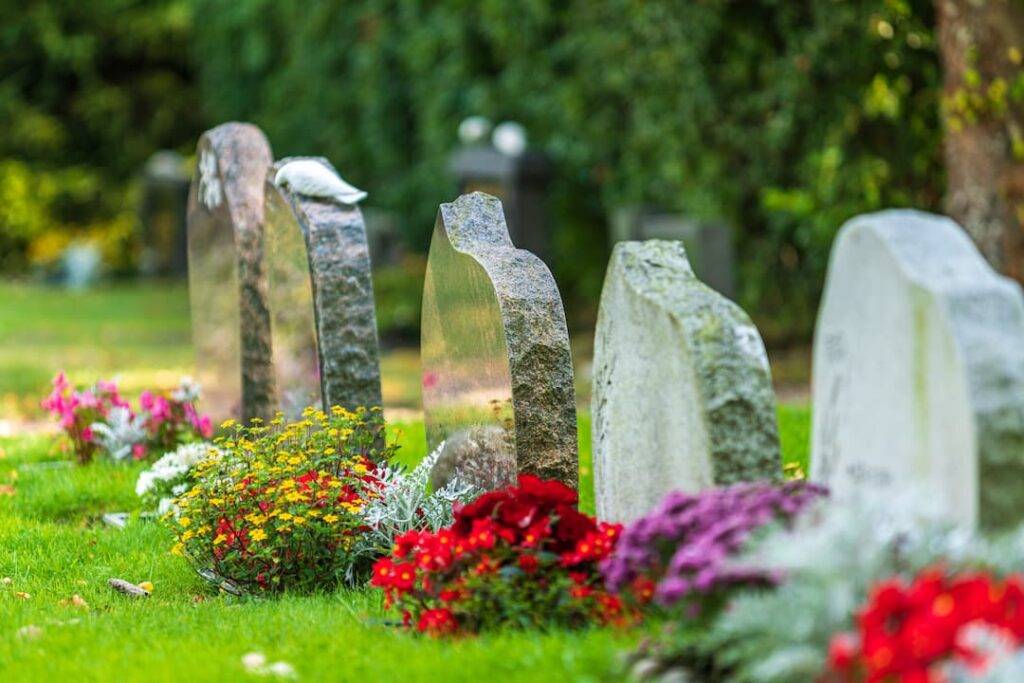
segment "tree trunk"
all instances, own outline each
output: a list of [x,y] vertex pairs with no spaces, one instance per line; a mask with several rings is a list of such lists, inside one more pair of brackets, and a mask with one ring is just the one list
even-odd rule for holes
[[966,229],[995,268],[1024,283],[1024,71],[1021,66],[1024,49],[1024,0],[935,0],[939,46],[944,68],[943,112],[946,131],[945,152],[948,181],[946,204],[948,213]]

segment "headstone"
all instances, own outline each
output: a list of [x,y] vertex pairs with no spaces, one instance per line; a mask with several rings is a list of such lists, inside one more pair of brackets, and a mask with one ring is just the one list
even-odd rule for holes
[[1024,479],[1024,300],[1018,285],[992,271],[963,230],[948,218],[900,209],[859,216],[844,224],[834,244],[814,342],[813,375],[814,410],[811,477],[829,486],[838,497],[912,490],[945,503],[951,519],[966,526],[1000,527],[1019,521],[1024,511],[1021,483]]
[[378,407],[382,405],[379,357],[370,257],[362,214],[355,203],[360,193],[335,195],[315,185],[305,186],[293,174],[324,171],[341,181],[331,163],[321,158],[288,158],[276,163],[267,178],[267,260],[271,302],[273,347],[279,406],[287,414],[299,415],[305,406]]
[[683,214],[666,212],[649,207],[630,207],[617,210],[613,215],[610,224],[612,241],[660,239],[683,241],[691,267],[700,280],[715,290],[729,298],[735,298],[735,274],[732,232],[728,225],[719,221],[703,221],[690,218]]
[[694,492],[714,486],[750,480],[782,478],[774,398],[767,356],[758,331],[744,311],[697,279],[690,266],[681,242],[654,240],[645,242],[620,242],[614,247],[602,293],[595,336],[592,435],[596,509],[600,518],[624,523],[648,513],[668,491]]
[[251,124],[227,123],[203,133],[197,147],[197,167],[189,193],[188,228],[189,282],[193,338],[196,351],[197,376],[204,390],[201,409],[218,421],[229,418],[248,420],[253,417],[269,418],[273,410],[275,392],[271,362],[270,320],[263,262],[264,181],[272,160],[269,144],[260,130]]
[[184,275],[187,271],[187,242],[186,219],[190,181],[184,158],[173,150],[159,150],[147,160],[143,171],[141,199],[139,210],[142,250],[140,257],[140,270],[147,275]]
[[551,271],[534,255],[511,245],[500,200],[487,194],[473,193],[441,206],[433,234],[425,279],[422,324],[423,400],[428,440],[432,449],[448,438],[479,434],[482,427],[493,425],[506,430],[508,447],[514,452],[519,472],[557,479],[575,487],[579,479],[573,375],[564,310]]

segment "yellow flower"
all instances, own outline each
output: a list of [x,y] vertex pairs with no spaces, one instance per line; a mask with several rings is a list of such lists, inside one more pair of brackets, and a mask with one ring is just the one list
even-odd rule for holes
[[286,512],[283,512],[279,514],[279,518],[285,521],[291,520],[294,516],[290,513]]
[[316,518],[321,516],[321,511],[316,509],[311,509],[306,512],[307,516]]
[[287,494],[284,498],[289,502],[299,502],[304,500],[304,494],[294,491]]
[[184,547],[183,543],[178,542],[172,547],[170,552],[175,555],[179,556],[183,556],[184,552]]
[[281,483],[280,488],[283,489],[293,489],[296,485],[294,480],[290,479],[287,479]]
[[210,531],[210,527],[209,526],[204,524],[199,527],[196,531],[197,534],[204,534]]
[[233,427],[238,423],[233,419],[228,419],[221,423],[220,427],[223,429],[227,429]]
[[191,523],[191,519],[187,516],[183,516],[178,520],[181,527],[188,527]]
[[218,506],[222,505],[224,501],[223,500],[222,498],[210,498],[209,500],[210,504],[214,506]]
[[357,473],[361,474],[365,474],[368,470],[366,466],[360,463],[353,466],[353,470]]
[[306,523],[307,521],[304,517],[298,516],[294,516],[293,519],[293,523],[296,525],[301,525]]
[[298,465],[302,463],[303,460],[304,459],[298,456],[294,456],[288,459],[288,463],[292,465]]
[[[330,524],[332,524],[337,521],[338,521],[339,517],[333,514],[328,514],[323,517],[324,521]],[[312,514],[312,510],[311,512],[310,514]]]
[[262,529],[256,529],[250,533],[250,538],[254,541],[259,541],[266,540],[267,536],[266,532]]
[[194,537],[196,533],[191,530],[187,530],[180,537],[182,542],[187,541]]
[[213,541],[213,545],[218,545],[226,541],[227,537],[223,534],[219,534]]

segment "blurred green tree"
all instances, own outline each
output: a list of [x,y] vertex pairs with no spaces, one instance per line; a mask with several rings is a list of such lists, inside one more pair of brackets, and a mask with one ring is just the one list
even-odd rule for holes
[[5,133],[0,139],[0,270],[24,269],[30,256],[42,261],[52,257],[72,237],[85,234],[103,241],[116,265],[125,265],[125,248],[133,229],[135,208],[129,186],[133,176],[151,153],[160,148],[177,148],[190,153],[202,125],[188,43],[192,28],[190,0],[0,0],[0,127]]
[[400,212],[413,245],[425,245],[438,202],[449,200],[454,189],[444,170],[461,118],[473,114],[523,122],[534,144],[554,157],[558,171],[550,191],[557,246],[553,267],[563,289],[585,314],[599,292],[607,250],[605,222],[612,208],[645,202],[703,218],[723,218],[736,225],[742,264],[740,297],[773,339],[806,335],[812,323],[832,238],[841,222],[855,214],[889,206],[940,207],[943,182],[938,106],[941,77],[934,39],[932,3],[926,0],[702,0],[693,2],[624,0],[549,2],[545,0],[368,0],[361,2],[276,3],[269,0],[195,0],[195,52],[204,103],[215,120],[245,118],[264,126],[278,154],[326,154],[355,185],[370,188],[373,204]]

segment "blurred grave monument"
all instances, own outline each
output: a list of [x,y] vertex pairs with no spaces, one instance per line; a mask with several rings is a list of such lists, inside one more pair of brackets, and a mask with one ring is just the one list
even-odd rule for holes
[[270,319],[266,278],[263,266],[264,183],[273,159],[268,141],[258,127],[244,123],[225,123],[206,132],[200,138],[197,149],[197,167],[190,187],[187,222],[189,287],[197,376],[203,388],[202,410],[218,421],[230,418],[246,420],[255,417],[266,419],[272,416],[275,396],[271,354]]
[[780,479],[782,474],[774,396],[766,351],[757,329],[742,309],[701,282],[691,269],[682,242],[649,240],[616,243],[606,274],[595,333],[592,432],[595,499],[598,517],[617,522],[630,522],[649,512],[671,490],[695,493],[709,487],[759,479]]
[[140,271],[145,275],[186,276],[188,262],[187,231],[187,212],[190,181],[184,158],[174,151],[162,150],[153,154],[146,163],[142,175],[142,195],[139,210],[141,252],[139,264]]
[[490,144],[485,140],[491,124],[481,117],[471,117],[461,123],[459,131],[462,144],[453,154],[449,162],[449,168],[457,180],[459,194],[483,192],[497,197],[503,205],[510,238],[516,247],[532,252],[543,260],[548,258],[550,243],[545,205],[546,189],[552,175],[551,163],[543,153],[528,149],[525,130],[518,123],[506,122],[495,126]]
[[1018,285],[994,272],[962,229],[950,219],[912,210],[893,210],[859,216],[845,223],[834,242],[814,342],[811,477],[829,486],[836,498],[895,494],[910,490],[924,504],[940,501],[944,514],[963,526],[1006,527],[1024,519],[1024,502],[1019,489],[1024,477],[1024,298]]
[[611,218],[610,227],[612,242],[657,239],[681,241],[685,247],[689,262],[698,279],[729,299],[735,298],[735,276],[734,253],[730,228],[724,223],[692,220],[682,214],[665,212],[652,207],[624,207],[614,212]]
[[272,343],[279,409],[291,417],[298,417],[305,407],[339,405],[350,409],[382,406],[377,332],[369,251],[363,219],[357,204],[366,195],[343,182],[332,165],[324,158],[288,158],[278,161],[267,174],[265,243],[272,330]]
[[[458,445],[449,455],[490,460],[495,466],[445,462],[444,454],[437,466],[459,475],[471,471],[504,470],[504,463],[514,456],[518,471],[560,480],[574,487],[578,484],[578,460],[573,372],[564,312],[558,289],[548,268],[533,253],[512,246],[499,199],[477,191],[440,207],[432,238],[424,285],[422,325],[423,401],[428,442],[432,449],[449,440]],[[481,448],[467,449],[469,443],[479,444]]]

